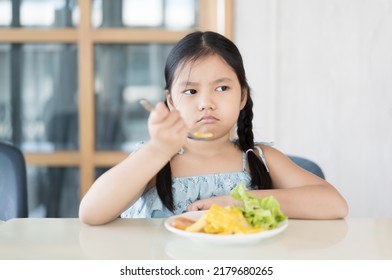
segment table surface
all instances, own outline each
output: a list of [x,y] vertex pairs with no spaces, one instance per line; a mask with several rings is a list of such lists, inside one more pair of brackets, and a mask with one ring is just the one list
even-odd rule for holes
[[310,259],[321,259],[334,260],[351,259],[355,260],[362,259],[368,260],[375,259],[392,259],[392,218],[349,218],[342,220],[290,220],[287,228],[280,234],[257,242],[253,244],[239,245],[224,245],[201,243],[178,236],[166,230],[163,224],[165,219],[118,219],[108,224],[100,226],[90,226],[81,223],[79,219],[47,218],[28,218],[26,219],[14,219],[4,222],[0,222],[0,259],[59,259],[63,260],[74,259],[137,259],[141,260],[178,259],[196,259],[200,260],[207,259],[267,259],[271,260]]

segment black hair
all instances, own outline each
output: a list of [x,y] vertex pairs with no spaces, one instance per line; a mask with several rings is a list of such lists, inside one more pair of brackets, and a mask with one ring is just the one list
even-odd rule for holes
[[[247,82],[245,71],[241,54],[236,46],[232,41],[220,34],[209,31],[205,32],[197,31],[187,35],[175,45],[169,54],[167,59],[164,73],[166,82],[165,89],[170,92],[175,76],[176,71],[179,66],[189,62],[195,61],[199,58],[214,54],[219,55],[235,72],[239,81],[242,91],[247,94],[247,101],[244,107],[240,112],[237,124],[237,134],[238,138],[235,142],[240,149],[245,152],[252,148],[253,152],[247,152],[247,158],[252,179],[251,184],[253,189],[268,189],[272,187],[271,179],[266,167],[260,158],[255,154],[255,147],[252,122],[253,118],[253,103],[250,92],[250,88]],[[156,179],[156,185],[158,194],[163,204],[172,212],[176,209],[173,202],[172,187],[172,177],[170,163],[169,161],[158,173]]]

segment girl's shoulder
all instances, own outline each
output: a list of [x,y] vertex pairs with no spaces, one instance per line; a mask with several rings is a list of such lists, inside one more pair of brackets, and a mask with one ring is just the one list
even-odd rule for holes
[[269,152],[271,150],[277,150],[273,147],[274,145],[274,143],[273,142],[261,141],[255,141],[255,147],[259,154],[259,156],[264,156],[264,154]]
[[273,142],[255,142],[255,146],[259,153],[259,156],[264,158],[266,157],[269,159],[282,156],[283,155],[284,155],[281,151],[274,147],[273,148],[274,144]]
[[255,145],[256,149],[260,149],[264,150],[266,149],[273,148],[274,144],[273,142],[261,141],[255,141]]
[[256,149],[259,157],[262,161],[268,172],[269,172],[269,170],[265,154],[266,152],[268,155],[269,151],[267,150],[272,149],[273,149],[272,147],[273,143],[271,142],[255,142],[255,151]]
[[[265,153],[270,153],[271,150],[275,150],[277,149],[273,148],[274,143],[271,141],[255,141],[254,143],[255,145],[253,151],[256,154],[264,161],[265,161]],[[231,141],[239,146],[238,139],[239,138],[231,138]],[[252,151],[252,149],[243,152],[245,156],[249,151]]]

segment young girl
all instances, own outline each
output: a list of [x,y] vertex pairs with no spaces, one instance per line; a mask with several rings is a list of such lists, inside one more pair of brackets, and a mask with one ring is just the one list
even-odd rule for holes
[[[331,184],[294,164],[288,157],[272,147],[255,143],[252,130],[253,104],[243,65],[242,58],[236,46],[229,40],[223,36],[213,32],[193,32],[179,41],[168,56],[165,70],[166,88],[166,102],[157,104],[151,113],[148,122],[150,140],[127,158],[98,178],[81,201],[79,214],[82,222],[94,225],[107,223],[119,217],[166,217],[188,211],[207,210],[214,203],[224,206],[239,204],[228,194],[237,184],[244,183],[252,194],[259,197],[273,195],[280,203],[283,213],[290,218],[313,219],[332,219],[345,217],[349,209],[345,200]],[[196,131],[213,135],[205,141],[188,138],[188,131]],[[238,138],[232,139],[234,126]]]

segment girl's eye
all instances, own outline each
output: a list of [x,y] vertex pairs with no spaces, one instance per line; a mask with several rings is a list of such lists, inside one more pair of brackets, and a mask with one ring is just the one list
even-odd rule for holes
[[219,86],[219,88],[218,86],[216,90],[220,92],[223,92],[228,90],[230,88],[227,86]]
[[194,89],[186,89],[188,90],[184,90],[183,93],[187,95],[192,95],[197,93],[198,92]]

